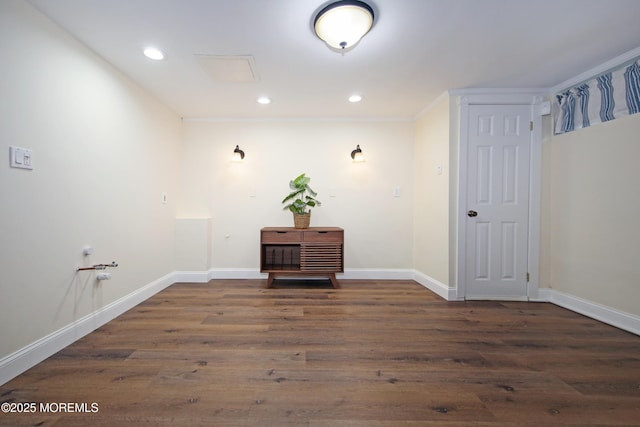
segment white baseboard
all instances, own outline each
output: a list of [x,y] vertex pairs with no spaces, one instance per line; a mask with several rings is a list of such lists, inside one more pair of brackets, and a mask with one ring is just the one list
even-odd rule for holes
[[353,280],[412,280],[412,270],[406,269],[346,269],[344,273],[336,275],[338,279]]
[[412,278],[423,286],[435,293],[443,298],[448,301],[453,301],[462,300],[457,295],[457,289],[448,286],[418,271],[414,270]]
[[[257,269],[227,269],[218,268],[205,271],[196,271],[194,272],[182,271],[174,273],[175,282],[200,283],[206,283],[210,280],[217,279],[267,279],[268,275],[266,273],[262,273]],[[413,270],[405,269],[348,269],[343,273],[336,274],[337,279],[354,280],[409,280],[413,279],[414,274]],[[306,277],[301,275],[300,277]]]
[[640,316],[638,316],[628,313],[597,303],[569,294],[552,289],[542,287],[539,291],[539,300],[547,301],[559,306],[570,310],[637,335],[640,335]]
[[262,273],[257,269],[228,269],[218,268],[209,270],[208,274],[209,280],[216,279],[267,279],[268,275],[266,273]]
[[217,268],[206,271],[178,271],[174,273],[174,283],[206,283],[214,279],[267,279],[267,273],[261,273],[256,269],[227,269]]
[[529,301],[534,302],[551,302],[551,301],[553,290],[549,288],[539,288],[537,293],[537,297],[535,298],[530,298]]
[[205,283],[209,281],[209,273],[206,271],[179,271],[174,273],[174,283]]
[[152,296],[175,282],[173,272],[109,304],[104,307],[89,314],[5,357],[0,360],[0,386],[86,335]]

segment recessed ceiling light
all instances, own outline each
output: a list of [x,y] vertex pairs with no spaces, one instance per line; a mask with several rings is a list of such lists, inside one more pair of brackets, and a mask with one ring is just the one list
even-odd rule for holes
[[165,54],[163,52],[156,48],[152,47],[147,47],[149,48],[145,48],[143,52],[145,56],[151,59],[156,60],[162,60],[165,58]]
[[348,98],[349,102],[354,103],[360,102],[362,100],[362,96],[357,94],[353,94],[355,95],[352,95]]
[[271,103],[271,99],[267,97],[263,96],[258,98],[257,101],[259,104],[266,105]]

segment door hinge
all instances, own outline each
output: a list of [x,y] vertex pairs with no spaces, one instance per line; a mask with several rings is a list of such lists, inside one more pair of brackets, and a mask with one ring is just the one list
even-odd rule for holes
[[533,121],[530,121],[530,131],[533,131]]
[[530,274],[528,271],[526,274],[526,282],[530,282]]

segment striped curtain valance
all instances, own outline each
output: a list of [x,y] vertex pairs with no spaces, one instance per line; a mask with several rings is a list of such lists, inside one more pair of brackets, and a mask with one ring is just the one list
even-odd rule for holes
[[556,94],[554,107],[555,123],[555,134],[560,134],[587,127],[597,123],[605,122],[620,117],[640,112],[640,65],[637,58],[630,64],[601,75],[591,80]]

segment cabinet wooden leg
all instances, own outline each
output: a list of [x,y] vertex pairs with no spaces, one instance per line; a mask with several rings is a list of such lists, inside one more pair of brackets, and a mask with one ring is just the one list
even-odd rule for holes
[[275,278],[275,275],[273,273],[269,273],[267,283],[266,288],[271,288],[273,282]]
[[338,289],[340,286],[336,278],[335,273],[330,273],[329,276],[329,278],[334,288]]

